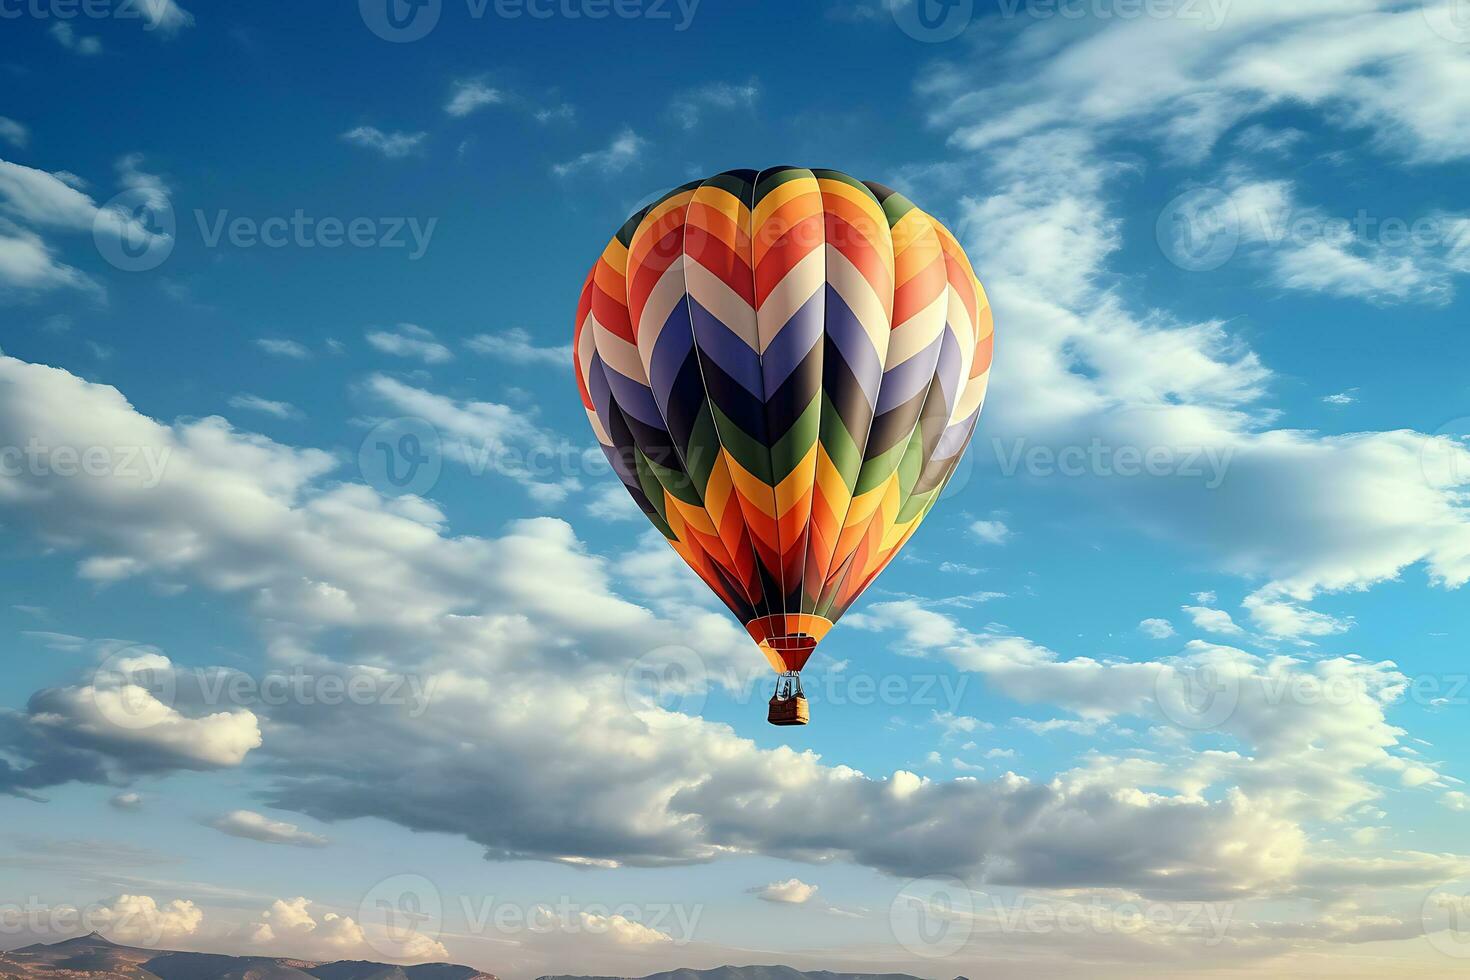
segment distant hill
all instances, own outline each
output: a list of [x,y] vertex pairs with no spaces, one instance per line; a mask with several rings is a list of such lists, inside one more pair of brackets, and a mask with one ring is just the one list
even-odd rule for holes
[[[465,966],[443,963],[403,966],[363,961],[316,962],[289,958],[243,956],[159,950],[117,945],[95,933],[53,944],[38,944],[0,954],[0,980],[495,980],[499,978]],[[907,974],[853,974],[818,971],[804,972],[782,966],[726,966],[709,970],[680,969],[635,980],[921,980]],[[630,980],[634,978],[547,976],[539,980]]]
[[249,957],[149,949],[117,945],[95,933],[53,944],[38,944],[0,954],[0,980],[214,980],[498,980],[493,976],[469,967],[444,963],[402,966],[362,961],[315,962],[289,958]]
[[643,978],[548,976],[539,980],[921,980],[913,976],[902,974],[849,974],[820,971],[805,972],[782,966],[751,966],[743,967],[726,966],[707,970],[682,969],[653,975]]

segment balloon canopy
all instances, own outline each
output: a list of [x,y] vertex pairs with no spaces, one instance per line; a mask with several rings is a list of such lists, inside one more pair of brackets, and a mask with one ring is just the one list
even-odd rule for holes
[[799,671],[834,624],[899,552],[941,495],[977,425],[988,381],[993,333],[990,306],[962,248],[946,228],[901,194],[836,171],[784,168],[728,171],[675,189],[629,218],[607,244],[584,283],[576,318],[573,354],[583,406],[611,465],[647,518],[747,629],[777,672]]

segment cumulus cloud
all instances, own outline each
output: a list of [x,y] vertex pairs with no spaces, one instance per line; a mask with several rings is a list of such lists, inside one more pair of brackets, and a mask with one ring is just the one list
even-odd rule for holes
[[[997,376],[985,429],[1001,471],[1040,444],[1059,453],[1073,446],[1160,454],[1171,462],[1163,475],[1129,477],[1100,456],[1074,478],[1034,480],[1039,494],[1083,490],[1145,531],[1206,557],[1217,570],[1263,581],[1255,608],[1269,615],[1268,603],[1307,603],[1322,593],[1364,589],[1421,565],[1432,582],[1452,589],[1470,579],[1470,517],[1463,497],[1470,452],[1461,440],[1406,431],[1333,434],[1270,427],[1277,415],[1260,404],[1271,375],[1255,354],[1217,322],[1188,323],[1160,311],[1135,316],[1106,284],[1105,259],[1120,246],[1118,221],[1110,215],[1105,192],[1118,166],[1096,155],[1098,134],[1064,127],[987,147],[990,194],[965,200],[960,234],[985,279],[997,321],[1008,324],[1009,370]],[[1329,629],[1323,619],[1278,616],[1274,627],[1311,630]]]
[[[1401,734],[1383,715],[1404,680],[1391,666],[1333,657],[1310,663],[1195,643],[1167,662],[1135,663],[1064,658],[1022,637],[973,632],[912,600],[875,605],[870,620],[897,630],[901,652],[936,657],[983,675],[996,692],[1019,701],[1059,706],[1088,721],[1135,713],[1156,726],[1177,728],[1189,702],[1158,681],[1163,671],[1209,670],[1236,683],[1239,703],[1215,728],[1241,746],[1168,758],[1099,755],[1051,778],[927,779],[906,770],[872,776],[788,747],[764,749],[721,725],[629,693],[628,664],[647,653],[643,637],[658,635],[701,651],[679,695],[699,699],[730,665],[749,660],[749,643],[724,615],[684,604],[676,621],[616,594],[611,570],[560,520],[517,521],[498,538],[446,537],[442,516],[421,500],[385,501],[361,486],[328,484],[331,458],[233,430],[216,419],[164,425],[138,414],[117,391],[53,369],[2,359],[0,439],[40,432],[50,443],[155,445],[173,451],[165,477],[146,495],[122,478],[62,481],[27,475],[0,481],[0,500],[33,527],[76,550],[130,562],[130,575],[163,575],[246,597],[260,616],[270,654],[290,662],[325,663],[315,639],[350,626],[357,658],[388,660],[436,683],[432,712],[416,714],[400,703],[271,705],[263,745],[194,731],[144,747],[152,767],[199,768],[235,762],[250,750],[289,767],[290,778],[269,780],[263,795],[269,805],[329,821],[375,816],[410,829],[462,835],[492,858],[657,866],[752,853],[812,862],[847,861],[896,875],[960,874],[1001,885],[1059,888],[1105,885],[1169,899],[1290,894],[1308,869],[1321,892],[1353,871],[1312,848],[1306,822],[1335,818],[1379,796],[1372,774],[1409,786],[1435,787],[1435,766],[1399,752]],[[80,778],[107,782],[140,771],[139,748],[79,713],[80,687],[40,698],[16,744]],[[1277,693],[1328,682],[1347,686],[1347,705]],[[295,911],[261,922],[275,933]]]
[[272,820],[256,812],[245,810],[234,810],[209,821],[210,826],[228,835],[267,843],[309,847],[321,847],[328,843],[327,838],[300,829],[297,825],[282,821]]
[[286,955],[325,960],[361,959],[380,960],[384,958],[415,962],[448,960],[448,952],[438,939],[414,929],[371,935],[353,918],[332,911],[314,912],[312,900],[299,896],[292,899],[276,899],[248,931],[248,943],[271,955]]
[[1190,616],[1192,622],[1195,627],[1206,632],[1224,635],[1242,635],[1244,631],[1233,619],[1227,611],[1211,607],[1186,605],[1180,609]]
[[[24,711],[0,711],[0,730],[11,750],[12,759],[0,759],[0,790],[27,796],[35,790],[72,781],[103,782],[124,781],[140,775],[181,770],[206,770],[238,766],[262,741],[258,717],[247,709],[181,711],[171,700],[177,690],[173,667],[167,658],[155,653],[109,660],[107,669],[97,671],[87,684],[42,689],[33,694]],[[134,799],[119,806],[137,805]]]
[[978,520],[971,523],[969,529],[972,534],[981,541],[988,544],[1003,544],[1010,538],[1012,533],[1009,527],[1001,521],[993,520]]
[[810,902],[816,895],[819,890],[818,886],[806,883],[795,877],[786,880],[770,883],[750,890],[761,900],[774,903],[798,905]]
[[1143,619],[1139,624],[1139,630],[1152,639],[1166,639],[1176,634],[1172,625],[1167,619],[1157,618]]
[[192,901],[175,899],[160,907],[154,898],[143,895],[122,894],[103,906],[89,909],[89,914],[99,931],[115,942],[125,945],[157,946],[192,936],[199,930],[205,914]]

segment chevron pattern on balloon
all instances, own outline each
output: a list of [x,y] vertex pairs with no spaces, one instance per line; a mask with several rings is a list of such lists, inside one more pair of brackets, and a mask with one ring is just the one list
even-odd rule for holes
[[989,303],[955,236],[901,193],[831,170],[780,167],[763,171],[732,170],[675,189],[629,218],[604,249],[584,283],[573,337],[578,386],[587,417],[616,474],[651,522],[744,625],[776,671],[800,670],[827,632],[905,545],[938,501],[977,425],[989,375],[994,334]]

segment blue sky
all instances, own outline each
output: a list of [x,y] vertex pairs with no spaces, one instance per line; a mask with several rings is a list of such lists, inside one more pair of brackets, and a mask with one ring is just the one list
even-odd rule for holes
[[[226,11],[183,0],[68,6],[0,2],[8,43],[0,54],[0,492],[5,670],[0,682],[0,946],[69,935],[68,906],[125,941],[236,952],[468,962],[510,978],[756,962],[945,975],[1188,976],[1228,966],[1265,975],[1454,976],[1464,970],[1467,889],[1465,583],[1470,577],[1466,159],[1470,154],[1470,19],[1459,4],[1349,0],[1297,10],[1259,2],[932,3],[868,2],[654,4],[438,4],[400,8],[414,40],[384,27],[385,4],[253,4]],[[991,392],[967,462],[912,544],[829,638],[808,670],[815,724],[796,733],[764,724],[765,662],[623,497],[587,430],[569,367],[572,320],[584,272],[627,214],[673,185],[734,166],[829,166],[900,188],[957,233],[989,294],[999,334]],[[431,474],[404,494],[374,460],[406,433],[428,448]]]

